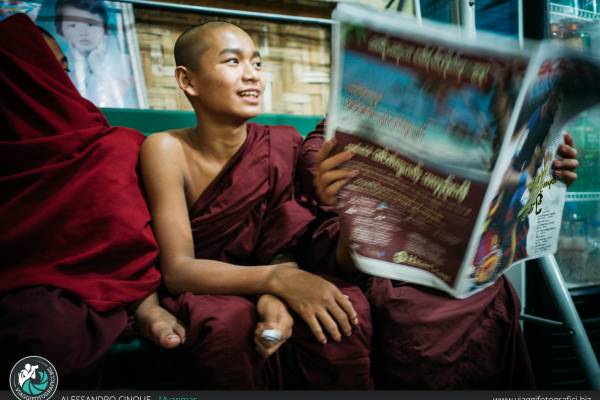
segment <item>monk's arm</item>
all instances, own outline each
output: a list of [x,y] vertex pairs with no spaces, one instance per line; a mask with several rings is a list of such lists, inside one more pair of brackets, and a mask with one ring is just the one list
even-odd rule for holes
[[187,291],[206,294],[234,294],[241,295],[274,292],[270,285],[273,272],[279,268],[296,268],[294,263],[281,263],[250,268],[213,260],[195,258],[194,244],[185,193],[183,169],[183,152],[178,141],[166,134],[154,134],[143,143],[140,158],[141,170],[153,220],[153,226],[160,250],[160,264],[165,285],[171,294],[179,294]]
[[[341,189],[345,185],[353,178],[357,176],[357,171],[350,170],[341,168],[342,164],[352,158],[352,153],[345,151],[332,156],[330,155],[336,144],[335,138],[325,142],[323,135],[318,135],[314,143],[322,143],[319,149],[313,157],[310,169],[313,176],[313,183],[315,192],[320,203],[326,206],[337,206],[337,194]],[[349,233],[343,218],[340,218],[340,230],[336,246],[336,260],[339,267],[339,271],[344,278],[351,280],[357,275],[358,271],[355,266],[350,255],[349,246]],[[314,133],[319,133],[318,129],[322,129],[321,125]]]
[[347,226],[342,218],[340,218],[340,230],[337,243],[336,244],[336,260],[340,268],[341,275],[346,279],[351,280],[355,278],[359,272],[354,263],[350,254],[350,243],[349,234]]
[[165,285],[171,294],[179,294],[189,291],[194,293],[243,295],[270,293],[282,299],[304,319],[317,339],[326,343],[325,330],[336,341],[342,340],[340,330],[348,336],[351,332],[351,324],[358,324],[357,314],[350,302],[335,285],[317,276],[301,270],[292,262],[283,262],[279,264],[248,267],[211,260],[195,258],[194,245],[186,199],[183,166],[184,155],[179,142],[166,134],[154,134],[143,143],[140,158],[141,170],[153,220],[153,226],[160,250],[160,263]]

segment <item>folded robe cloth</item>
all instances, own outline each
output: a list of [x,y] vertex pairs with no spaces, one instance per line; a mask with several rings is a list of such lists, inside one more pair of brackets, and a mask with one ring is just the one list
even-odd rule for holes
[[141,188],[137,170],[139,148],[144,138],[139,132],[124,127],[110,127],[101,112],[92,103],[80,96],[33,23],[22,13],[0,22],[0,89],[1,97],[0,128],[0,293],[31,286],[48,286],[61,288],[73,294],[97,311],[106,311],[142,298],[159,285],[160,275],[155,266],[158,250],[150,225],[150,216]]
[[190,209],[191,226],[194,240],[196,257],[211,259],[243,265],[259,265],[268,263],[279,253],[292,252],[297,244],[297,240],[305,231],[314,218],[310,211],[299,203],[295,196],[295,168],[301,148],[302,138],[294,128],[283,126],[269,126],[252,123],[247,123],[247,140],[221,172],[202,193]]

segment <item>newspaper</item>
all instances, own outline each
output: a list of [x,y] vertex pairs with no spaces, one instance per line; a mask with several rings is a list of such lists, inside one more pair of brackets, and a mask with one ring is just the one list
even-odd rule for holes
[[600,100],[600,66],[593,60],[571,50],[546,43],[539,45],[528,43],[521,49],[511,40],[485,33],[471,39],[454,27],[432,23],[420,23],[396,13],[380,12],[359,6],[341,4],[333,14],[339,23],[334,31],[334,67],[327,136],[337,138],[336,151],[350,150],[355,156],[342,167],[359,170],[359,174],[339,192],[340,213],[349,230],[351,254],[357,267],[365,273],[437,288],[457,298],[464,298],[490,285],[515,262],[551,254],[556,250],[566,189],[564,183],[553,178],[551,167],[558,147],[563,141],[563,127],[569,119]]

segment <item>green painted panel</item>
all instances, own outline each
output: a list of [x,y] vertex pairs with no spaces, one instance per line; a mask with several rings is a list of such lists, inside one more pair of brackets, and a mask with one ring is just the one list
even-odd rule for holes
[[[147,135],[156,132],[172,129],[187,127],[195,125],[195,114],[191,111],[158,110],[138,109],[103,108],[102,111],[108,120],[110,125],[131,127],[138,130]],[[258,123],[270,125],[289,125],[293,126],[304,136],[311,132],[314,128],[321,120],[323,116],[305,116],[281,114],[263,114],[252,120]]]

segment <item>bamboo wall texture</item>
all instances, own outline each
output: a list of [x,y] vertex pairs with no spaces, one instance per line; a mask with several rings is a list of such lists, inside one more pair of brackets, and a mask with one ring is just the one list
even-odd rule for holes
[[[237,24],[246,30],[254,38],[263,59],[263,69],[266,80],[266,88],[263,100],[263,112],[312,115],[325,113],[329,94],[330,66],[330,28],[325,26],[288,24],[241,19],[240,20],[220,18]],[[173,45],[179,34],[189,27],[202,22],[217,18],[198,14],[146,9],[135,7],[135,14],[137,31],[150,108],[157,109],[192,109],[187,100],[176,86],[174,75]]]

